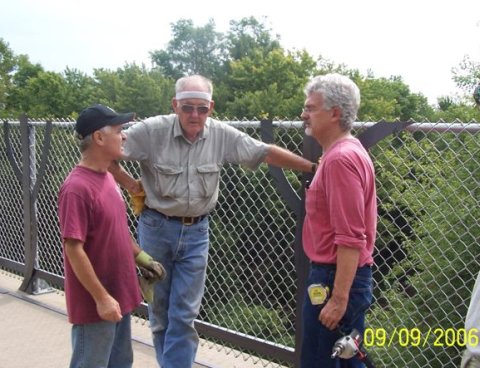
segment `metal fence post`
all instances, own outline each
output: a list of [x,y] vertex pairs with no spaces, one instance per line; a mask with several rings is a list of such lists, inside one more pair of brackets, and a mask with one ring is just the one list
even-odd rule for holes
[[22,115],[20,118],[21,144],[22,160],[21,180],[22,194],[24,206],[23,219],[24,217],[24,236],[25,262],[24,279],[19,289],[28,293],[33,293],[33,282],[35,260],[37,250],[32,227],[32,221],[35,216],[33,202],[31,196],[32,179],[31,172],[32,168],[31,164],[32,154],[32,150],[34,156],[35,147],[31,145],[31,131],[33,128],[29,126],[27,115]]
[[36,145],[35,130],[34,126],[28,123],[28,119],[26,115],[21,115],[20,120],[22,155],[22,174],[21,179],[24,208],[24,231],[25,265],[24,278],[19,290],[33,294],[37,294],[53,290],[45,281],[40,279],[35,275],[35,271],[39,268],[38,255],[38,235],[36,202],[41,181],[45,171],[48,155],[52,126],[51,122],[47,122],[45,131],[43,151],[40,170],[41,174],[37,177],[36,164]]

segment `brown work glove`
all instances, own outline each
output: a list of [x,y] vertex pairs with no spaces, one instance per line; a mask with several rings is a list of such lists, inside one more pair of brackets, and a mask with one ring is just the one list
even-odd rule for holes
[[141,191],[137,193],[134,193],[130,191],[128,191],[129,194],[130,204],[132,208],[134,215],[137,216],[143,211],[145,204],[145,197],[146,197],[141,181],[137,181],[141,189]]
[[162,281],[166,276],[166,272],[164,268],[161,263],[156,261],[149,255],[145,251],[141,251],[137,256],[135,260],[139,270],[138,278],[143,298],[149,303],[153,303],[154,289],[154,284],[158,281]]

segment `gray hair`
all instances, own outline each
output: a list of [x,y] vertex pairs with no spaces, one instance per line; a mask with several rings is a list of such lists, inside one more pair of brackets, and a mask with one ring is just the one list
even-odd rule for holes
[[195,84],[207,88],[207,92],[211,95],[213,95],[213,85],[211,81],[207,78],[200,75],[190,75],[192,76],[187,76],[180,78],[176,81],[175,88],[175,93],[181,92],[185,91],[188,86],[190,88],[191,84]]
[[[92,145],[93,139],[92,140],[93,133],[92,133],[82,138],[79,135],[78,137],[80,138],[79,147],[80,152],[82,153],[84,152]],[[100,129],[99,130],[103,132],[108,132],[111,128],[112,130],[112,126],[107,125]]]
[[84,152],[91,146],[92,142],[92,134],[90,134],[86,136],[82,139],[79,135],[78,138],[80,139],[79,144],[79,149],[82,154]]
[[317,93],[321,95],[323,100],[323,108],[328,109],[335,107],[339,107],[341,111],[340,127],[345,131],[349,131],[352,127],[353,123],[357,117],[357,113],[360,105],[360,92],[358,87],[352,80],[345,76],[336,73],[332,73],[315,77],[308,82],[304,90],[307,97],[313,93]]

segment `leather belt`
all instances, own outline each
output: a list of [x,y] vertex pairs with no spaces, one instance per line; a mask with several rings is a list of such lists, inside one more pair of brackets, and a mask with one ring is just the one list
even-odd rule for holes
[[172,216],[167,216],[165,215],[163,216],[169,220],[172,220],[182,222],[183,225],[189,226],[199,222],[203,220],[207,215],[205,215],[194,217],[182,216],[184,217]]
[[311,261],[310,263],[314,266],[326,268],[330,268],[332,269],[336,268],[336,264],[319,263],[317,262]]
[[149,207],[146,208],[148,208],[155,211],[168,220],[178,221],[182,223],[183,225],[190,226],[197,223],[201,221],[206,217],[209,215],[203,215],[194,217],[188,216],[169,216],[159,211]]

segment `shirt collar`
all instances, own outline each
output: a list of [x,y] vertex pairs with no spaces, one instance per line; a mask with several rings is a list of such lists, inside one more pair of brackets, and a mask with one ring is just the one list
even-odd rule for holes
[[[181,128],[180,122],[177,115],[175,117],[173,130],[174,138],[176,138],[181,136],[186,139]],[[209,134],[210,124],[210,117],[208,117],[206,122],[204,128],[200,134],[199,140],[201,139],[205,139],[207,138]]]

